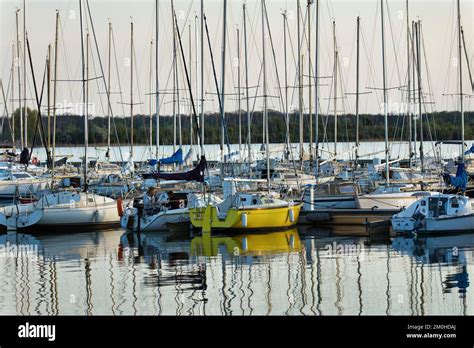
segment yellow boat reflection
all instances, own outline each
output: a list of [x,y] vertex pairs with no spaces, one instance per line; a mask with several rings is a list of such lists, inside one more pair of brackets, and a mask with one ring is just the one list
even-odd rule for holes
[[191,242],[191,255],[200,256],[217,256],[222,246],[230,254],[235,256],[256,255],[260,255],[293,252],[301,250],[302,246],[297,229],[290,229],[280,232],[258,233],[251,233],[232,236],[212,235],[208,232],[203,232],[201,236],[193,238]]

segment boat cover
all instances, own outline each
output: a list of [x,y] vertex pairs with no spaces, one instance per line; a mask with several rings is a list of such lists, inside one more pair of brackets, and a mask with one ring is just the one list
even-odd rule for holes
[[446,183],[463,191],[465,191],[467,186],[468,178],[467,172],[466,172],[464,163],[459,163],[457,169],[456,176],[453,176],[447,173],[443,173],[443,177]]
[[163,164],[167,165],[168,164],[173,164],[177,163],[178,164],[182,164],[183,162],[183,152],[181,148],[179,148],[173,155],[167,158],[160,159],[159,162],[159,163],[163,165]]
[[195,168],[190,171],[184,172],[177,172],[173,173],[157,172],[147,173],[142,175],[143,179],[147,179],[154,178],[152,179],[174,180],[195,181],[200,182],[204,182],[205,171],[207,167],[207,162],[205,156],[201,156],[200,162]]

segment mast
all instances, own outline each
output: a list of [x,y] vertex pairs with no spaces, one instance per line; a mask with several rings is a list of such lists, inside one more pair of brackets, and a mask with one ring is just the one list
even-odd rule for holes
[[108,64],[107,87],[107,92],[106,90],[108,103],[107,114],[107,148],[106,157],[110,159],[110,155],[111,135],[111,112],[110,93],[111,83],[110,85],[111,77],[111,57],[112,35],[112,25],[110,21],[109,22],[109,29],[108,33],[109,37],[108,44]]
[[320,0],[316,0],[316,33],[315,56],[315,67],[314,71],[315,77],[314,76],[315,92],[315,152],[316,158],[315,175],[317,179],[319,175],[319,20],[320,22],[319,15],[319,4]]
[[457,11],[458,33],[458,69],[459,77],[459,96],[461,120],[461,145],[462,163],[465,163],[465,151],[464,147],[465,135],[465,125],[463,103],[463,97],[462,74],[462,28],[461,21],[460,4],[460,0],[457,0]]
[[237,58],[238,64],[237,71],[238,69],[237,76],[238,74],[237,79],[238,98],[239,120],[239,158],[241,158],[242,154],[242,120],[241,99],[241,74],[240,47],[240,33],[239,28],[236,28],[237,46]]
[[23,92],[24,124],[24,146],[28,148],[28,114],[26,104],[26,48],[26,0],[23,0],[23,56]]
[[[416,62],[416,58],[415,53],[416,55],[415,46],[415,21],[412,21],[412,34],[411,38],[412,46],[412,59],[413,63],[412,74],[412,83],[413,99],[412,97],[413,104],[416,104],[416,80],[415,76],[416,72],[415,66]],[[412,126],[414,140],[413,147],[414,155],[414,159],[418,158],[417,157],[417,137],[418,139],[417,130],[417,119],[413,113],[413,128]]]
[[58,46],[59,24],[59,12],[57,9],[56,14],[56,18],[55,23],[56,21],[55,35],[54,58],[54,76],[53,99],[53,137],[52,141],[53,145],[52,154],[52,179],[54,178],[55,162],[56,135],[56,109],[57,87],[57,81],[58,51]]
[[[152,93],[150,93],[149,96],[149,140],[150,152],[150,156],[152,156],[153,152],[153,113],[152,102],[153,98],[152,97]],[[153,62],[153,40],[151,40],[150,45],[150,66],[149,77],[149,81],[150,91],[152,88],[152,84]]]
[[[192,46],[191,42],[192,42],[191,38],[192,38],[191,26],[189,23],[188,27],[189,33],[188,47],[189,45],[189,73],[190,85],[192,81]],[[192,149],[193,143],[193,121],[192,112],[191,101],[189,104],[189,111],[190,131],[190,150]]]
[[406,14],[407,36],[407,84],[408,88],[407,95],[407,114],[409,129],[409,143],[408,141],[409,148],[409,168],[412,169],[412,152],[413,154],[412,143],[413,136],[412,133],[412,124],[411,101],[411,75],[410,52],[410,34],[409,11],[409,0],[406,0]]
[[22,98],[22,92],[21,85],[22,87],[21,78],[21,67],[20,60],[21,62],[20,51],[19,26],[19,9],[17,9],[16,14],[16,38],[17,44],[16,46],[17,50],[16,59],[15,63],[17,67],[18,83],[18,99],[20,115],[20,139],[21,149],[25,148],[24,135],[23,115]]
[[420,29],[421,23],[419,20],[418,23],[415,23],[416,46],[417,58],[417,66],[418,88],[418,110],[420,122],[420,150],[421,170],[423,173],[424,169],[424,161],[423,140],[424,136],[423,135],[423,129],[422,98],[422,91],[421,66],[420,43]]
[[333,32],[334,50],[334,54],[333,81],[334,93],[333,91],[334,97],[334,156],[336,159],[337,155],[338,132],[338,128],[337,105],[337,72],[338,52],[336,38],[336,25],[334,20],[333,23]]
[[48,148],[50,148],[51,144],[51,130],[50,109],[51,97],[50,93],[51,71],[51,66],[50,62],[51,56],[51,44],[48,44],[47,63],[47,125],[48,129],[47,138]]
[[[179,56],[177,52],[178,47],[176,45],[176,58],[175,62],[176,82],[176,103],[177,109],[178,131],[178,138],[179,148],[182,148],[182,117],[181,113],[180,94],[179,73]],[[179,33],[179,28],[177,23],[175,23],[176,35],[180,34]],[[182,63],[185,64],[185,62]]]
[[263,73],[263,109],[265,133],[266,149],[266,156],[267,186],[268,194],[270,191],[270,170],[269,147],[269,129],[268,125],[267,102],[267,87],[266,64],[266,60],[265,53],[266,55],[265,34],[265,0],[261,0],[262,12],[262,49],[263,69],[262,67]]
[[[87,30],[86,37],[86,62],[85,69],[86,73],[85,78],[85,104],[83,104],[85,109],[84,116],[85,114],[85,129],[86,149],[88,149],[88,129],[89,97],[89,64],[90,66],[89,57],[90,53],[89,51],[90,47],[89,38],[89,33]],[[86,164],[87,162],[87,155],[85,158]]]
[[301,59],[301,39],[300,16],[300,0],[297,0],[297,30],[298,50],[297,55],[298,53],[298,82],[299,104],[299,135],[300,157],[300,169],[304,168],[303,167],[304,154],[303,143],[303,101],[302,88]]
[[248,57],[247,36],[246,13],[246,5],[244,2],[243,7],[243,18],[244,40],[244,49],[245,71],[245,78],[246,100],[247,122],[247,131],[248,153],[248,164],[249,178],[251,174],[251,132],[250,117],[249,94],[249,90],[248,67]]
[[201,19],[201,28],[200,33],[201,37],[200,44],[200,51],[201,59],[200,63],[201,65],[200,69],[201,75],[201,98],[200,102],[201,106],[200,124],[201,132],[201,156],[205,155],[204,154],[205,135],[204,131],[205,129],[204,120],[204,7],[203,0],[201,0],[201,15],[200,13]]
[[[176,60],[177,56],[176,49],[176,33],[175,22],[176,21],[172,20],[173,40],[173,59],[172,63],[173,85],[173,98],[172,102],[173,106],[173,154],[176,150],[177,136],[177,126],[176,103],[176,84],[177,67]],[[173,0],[171,1],[172,13],[172,19],[175,15],[174,10],[174,4]]]
[[15,66],[15,44],[13,41],[12,46],[12,59],[11,74],[12,78],[11,91],[11,109],[12,129],[12,134],[13,148],[14,154],[16,151],[16,145],[15,128],[14,107],[15,104],[14,99],[14,92],[15,88],[14,84]]
[[360,16],[358,16],[357,19],[357,50],[356,77],[356,148],[355,152],[356,158],[356,166],[357,168],[359,157],[359,126],[360,128],[359,119],[359,87],[360,59]]
[[382,31],[381,29],[382,35],[382,54],[383,76],[383,97],[384,103],[383,101],[384,112],[385,134],[385,155],[386,183],[387,187],[389,184],[389,159],[388,136],[388,113],[387,100],[386,77],[385,54],[385,46],[384,25],[384,21],[383,0],[381,0],[381,25]]
[[289,122],[288,97],[288,78],[287,55],[287,11],[286,9],[282,15],[283,17],[283,28],[284,32],[283,36],[284,46],[284,63],[285,85],[285,112],[286,132],[286,141],[287,151],[290,152],[290,140],[289,133],[290,135]]
[[223,164],[225,162],[224,149],[224,125],[223,123],[225,119],[225,109],[224,105],[225,99],[225,63],[226,43],[226,39],[227,17],[227,0],[224,0],[223,15],[224,20],[223,21],[223,36],[221,56],[222,71],[221,78],[221,137],[221,159]]
[[131,36],[130,57],[130,107],[131,127],[131,147],[130,158],[133,159],[134,143],[134,136],[133,103],[133,21],[131,21],[130,25],[131,33],[130,31]]
[[156,123],[156,135],[155,133],[156,141],[156,149],[155,151],[157,160],[159,157],[160,129],[159,103],[159,68],[158,70],[159,64],[159,53],[158,49],[159,37],[159,0],[156,0],[156,14],[155,27],[156,25],[155,32],[155,39],[156,43],[155,48],[155,57],[156,61],[155,72],[155,91]]
[[[195,61],[195,95],[198,101],[199,97],[199,81],[198,56],[199,58],[198,51],[198,22],[199,18],[196,13],[195,15],[194,32],[194,39]],[[199,140],[200,134],[196,134],[197,138],[196,139],[196,146],[199,142]],[[200,125],[200,121],[196,116],[197,125]],[[192,114],[192,106],[191,109],[191,117],[194,118]],[[197,103],[198,111],[199,109],[199,103]]]
[[312,80],[311,73],[311,14],[311,6],[314,0],[307,0],[307,5],[308,27],[308,59],[308,99],[309,129],[309,143],[310,165],[311,168],[313,164],[313,153],[312,149],[313,137],[313,129],[312,106],[312,90],[311,85],[312,87],[311,80]]
[[82,79],[82,105],[83,105],[82,109],[84,121],[84,173],[84,192],[87,192],[87,177],[88,165],[87,161],[88,151],[88,121],[86,107],[86,74],[85,59],[86,61],[84,50],[83,26],[82,13],[82,0],[79,0],[80,25],[81,47],[81,57]]

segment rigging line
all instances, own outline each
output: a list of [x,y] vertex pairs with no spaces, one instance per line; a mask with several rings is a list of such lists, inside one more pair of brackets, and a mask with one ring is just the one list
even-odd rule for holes
[[[12,144],[14,147],[14,135],[12,131],[12,124],[11,126],[8,110],[8,93],[6,96],[5,93],[3,83],[1,79],[0,78],[0,82],[4,104],[4,111],[6,114],[7,121],[12,139]],[[10,75],[7,87],[7,91],[11,90],[10,89],[11,78],[14,72],[12,70],[12,74],[10,74]],[[2,121],[0,130],[0,134],[4,133],[3,132],[4,118],[2,114]],[[13,116],[13,110],[12,112],[12,118]]]
[[[442,47],[443,47],[440,66],[449,66],[449,57],[446,59],[447,52],[446,47],[449,34],[450,30],[445,30],[444,38]],[[448,18],[449,18],[448,22],[448,26],[452,31],[452,25],[449,25],[450,24],[452,24],[452,20],[453,12],[454,2],[451,2],[451,4]],[[442,69],[439,69],[436,83],[436,87],[440,85],[440,83],[442,73]],[[447,93],[448,89],[447,90],[446,80],[445,78],[443,89],[444,92]],[[444,63],[448,63],[448,64],[444,64]],[[453,42],[453,40],[450,41]],[[448,62],[445,61],[448,60]],[[449,73],[449,68],[448,71]]]
[[[179,42],[179,44],[181,52],[183,63],[185,67],[186,77],[187,82],[189,91],[190,99],[192,105],[194,122],[195,131],[197,132],[197,139],[199,140],[199,144],[202,149],[202,140],[200,134],[201,136],[200,126],[198,123],[197,115],[193,96],[192,91],[192,86],[189,78],[188,71],[186,67],[186,61],[182,43],[181,39],[181,35],[179,31],[180,30],[177,31]],[[175,13],[174,15],[174,19],[177,27],[178,27],[177,18]],[[229,148],[230,150],[230,146],[228,144]]]
[[[138,91],[138,104],[140,108],[141,115],[139,115],[144,117],[139,118],[139,120],[141,119],[145,133],[145,138],[147,141],[149,140],[147,134],[148,134],[147,119],[146,114],[144,108],[144,103],[141,99],[142,95],[140,88],[140,79],[139,75],[140,73],[137,66],[137,62],[135,46],[134,44],[132,50],[133,54],[133,58],[135,70],[136,73],[135,76],[136,87]],[[142,161],[144,156],[146,155],[146,151],[142,151],[140,159]],[[147,148],[150,144],[146,144]],[[143,62],[144,57],[141,61]],[[138,121],[137,124],[138,126]]]
[[[376,74],[375,73],[374,66],[372,65],[373,57],[374,56],[369,55],[367,42],[366,41],[364,27],[362,22],[360,27],[361,31],[361,36],[364,49],[367,59],[368,57],[369,82],[371,81],[374,86],[377,85],[377,81],[375,79]],[[374,93],[377,100],[377,104],[380,105],[380,97],[378,93]],[[367,100],[369,99],[368,97]]]
[[[348,125],[347,118],[347,111],[345,110],[349,110],[349,113],[351,113],[350,105],[348,105],[347,98],[343,97],[342,100],[342,106],[344,122],[345,126],[346,138],[347,143],[349,140]],[[344,90],[347,90],[346,85],[347,87],[346,81],[343,75],[345,74],[340,73],[339,76],[339,87],[341,94],[339,95],[344,96],[345,94]],[[342,72],[342,68],[340,60],[340,56],[338,54],[338,62],[337,60],[338,67],[338,71]],[[348,107],[347,109],[345,108]]]
[[[428,90],[429,94],[433,96],[433,100],[435,104],[432,104],[430,111],[432,118],[434,133],[434,139],[437,139],[436,124],[436,117],[432,114],[437,112],[435,112],[436,99],[433,93],[431,78],[430,70],[429,69],[425,43],[424,36],[424,32],[421,27],[420,33],[423,52],[425,64],[426,76],[426,80],[428,84]],[[431,130],[430,123],[428,123],[430,134],[430,136],[433,143],[433,138],[431,134]],[[434,150],[434,145],[432,144],[433,152]]]
[[[3,62],[5,62],[4,66],[2,69],[2,71],[9,70],[11,70],[11,65],[6,63],[10,61],[8,58],[11,52],[8,48],[8,50],[5,50],[5,56],[3,60]],[[12,38],[12,40],[7,40],[10,41],[11,43],[15,43],[16,39],[15,38],[15,25],[12,26],[12,31],[11,31],[9,36],[4,36]],[[15,59],[12,53],[12,61]],[[6,40],[5,40],[6,43],[8,41]],[[2,76],[4,75],[3,73]]]
[[284,110],[283,98],[281,85],[280,81],[280,77],[279,75],[277,66],[278,66],[277,62],[276,57],[271,30],[268,19],[268,15],[266,5],[264,1],[265,13],[266,25],[268,29],[268,34],[270,41],[275,68],[276,78],[278,86],[278,89],[280,97],[279,97],[281,105],[282,110]]
[[[285,107],[283,101],[282,89],[280,81],[280,77],[278,73],[277,62],[276,57],[271,30],[268,18],[268,14],[266,4],[267,3],[263,2],[265,14],[266,24],[270,41],[275,68],[276,78],[278,86],[278,90],[280,95],[280,99],[281,105],[282,110],[285,110]],[[293,163],[295,171],[296,173],[296,164],[293,157]],[[291,146],[290,148],[290,153],[292,153]],[[289,140],[289,133],[288,135],[287,134]]]
[[[393,55],[395,58],[395,66],[397,71],[398,79],[398,85],[401,85],[401,75],[399,65],[399,58],[397,52],[400,52],[399,51],[395,45],[395,38],[393,28],[392,19],[391,19],[389,6],[387,0],[385,0],[387,10],[387,14],[389,25],[391,37],[392,44],[394,52]],[[400,45],[400,39],[397,41],[399,41],[398,48]]]
[[[104,81],[105,90],[108,90],[107,82],[105,76],[104,70],[101,58],[95,31],[92,17],[89,4],[89,0],[85,0],[86,2],[87,12],[89,16],[92,31],[95,45],[99,62],[103,83]],[[122,151],[120,145],[118,134],[115,123],[113,109],[112,111],[110,99],[108,97],[108,105],[110,112],[111,117],[114,123],[114,125],[117,141],[119,144],[119,150],[121,161],[124,162],[123,157]],[[113,35],[113,30],[112,33]]]
[[[342,108],[343,114],[339,116],[342,116],[344,121],[346,141],[348,142],[350,141],[348,129],[348,113],[351,114],[352,112],[349,104],[346,97],[342,97]],[[347,85],[346,81],[344,77],[344,74],[340,73],[339,76],[339,82],[340,95],[343,96],[345,95],[345,90],[347,90]],[[342,72],[342,68],[340,58],[340,56],[338,56],[338,71]],[[350,149],[350,145],[347,143],[342,145],[347,145]],[[353,152],[350,152],[349,156],[353,156]]]
[[[121,84],[120,75],[118,68],[118,64],[117,53],[116,49],[114,33],[114,29],[112,27],[111,33],[112,39],[112,43],[114,54],[114,58],[116,70],[117,80],[118,85],[119,89],[118,93],[120,97],[120,104],[122,108],[122,113],[125,117],[125,111],[124,106],[125,104],[123,98],[123,93]],[[129,135],[128,131],[128,127],[123,127],[125,128],[125,132],[126,138],[127,143],[130,143]],[[118,138],[118,134],[115,124],[115,122],[113,116],[112,117],[114,123],[115,131]],[[117,137],[117,141],[119,141],[119,140]],[[119,142],[119,146],[120,146],[120,142]]]
[[[64,61],[66,76],[67,76],[67,80],[73,80],[71,76],[70,71],[72,70],[69,61],[70,60],[67,49],[67,46],[63,44],[60,44],[66,42],[64,38],[64,29],[66,25],[67,21],[66,21],[61,25],[62,21],[61,20],[61,16],[58,17],[58,18],[59,24],[59,28],[62,30],[59,30],[59,34],[61,38],[58,42],[58,46],[60,46],[60,48],[59,52],[63,51],[62,52],[63,57]],[[68,91],[70,100],[74,100],[73,86],[69,84],[68,87]],[[59,60],[60,56],[57,60],[59,63]],[[58,57],[61,54],[59,53],[58,53]],[[58,93],[60,92],[58,89]],[[56,81],[53,82],[56,83]],[[76,72],[77,74],[77,69]]]
[[38,110],[37,115],[37,121],[34,135],[28,160],[30,160],[34,146],[37,130],[38,132],[38,124],[40,131],[40,136],[44,147],[46,151],[47,158],[47,162],[51,165],[51,157],[47,143],[44,136],[44,131],[43,124],[41,121],[41,104],[46,76],[46,65],[44,70],[43,79],[41,94],[39,98],[38,96],[34,71],[29,42],[28,36],[26,33],[26,43],[30,66],[31,71],[31,75],[33,82],[34,87],[37,106]]
[[[91,56],[92,64],[92,68],[94,75],[94,76],[98,76],[96,66],[95,60]],[[102,98],[98,98],[99,100],[100,105],[102,110],[102,113],[105,114],[105,111],[103,103]],[[97,90],[100,90],[99,85],[99,79],[97,78],[93,79],[95,80],[97,88]],[[90,46],[88,47],[92,48]],[[90,43],[88,44],[90,45]]]

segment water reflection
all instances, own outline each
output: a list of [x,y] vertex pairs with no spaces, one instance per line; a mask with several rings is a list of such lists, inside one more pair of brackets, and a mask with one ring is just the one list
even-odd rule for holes
[[398,237],[393,240],[393,248],[410,256],[414,262],[434,266],[444,266],[440,269],[440,273],[444,273],[441,280],[443,293],[452,293],[454,289],[460,298],[466,298],[467,289],[469,286],[469,275],[468,271],[469,267],[472,263],[474,244],[474,234],[458,234],[460,235],[420,237],[409,238]]
[[187,231],[178,233],[125,233],[119,230],[84,233],[39,235],[11,234],[0,235],[0,314],[29,314],[52,315],[58,314],[93,315],[101,314],[206,315],[270,315],[275,314],[298,315],[340,315],[394,314],[412,315],[435,314],[472,314],[474,304],[469,285],[469,275],[473,270],[474,235],[413,238],[396,237],[387,242],[387,237],[376,239],[356,236],[360,231],[305,228],[263,233],[212,234],[194,235]]

